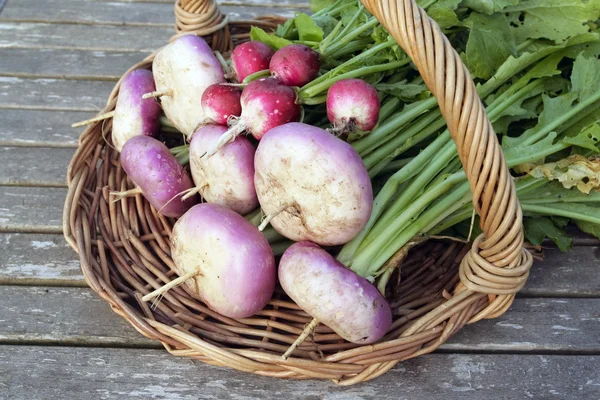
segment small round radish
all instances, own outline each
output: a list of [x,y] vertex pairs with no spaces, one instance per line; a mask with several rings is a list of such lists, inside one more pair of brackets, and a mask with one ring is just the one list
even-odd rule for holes
[[279,280],[284,291],[303,309],[319,321],[330,327],[343,338],[353,343],[368,344],[381,339],[391,327],[392,317],[390,306],[375,286],[346,267],[324,250],[309,242],[301,242],[293,245],[285,251],[279,264]]
[[255,185],[261,207],[267,215],[267,219],[280,234],[295,241],[309,240],[322,245],[336,245],[346,243],[357,235],[366,224],[372,211],[373,197],[372,188],[368,173],[359,155],[349,144],[322,129],[301,123],[289,123],[270,130],[262,139],[255,154]]
[[155,136],[158,132],[160,128],[159,120],[160,112],[160,106],[152,99],[142,99],[142,95],[155,90],[154,80],[151,72],[147,70],[137,69],[127,74],[123,79],[121,83],[114,113],[112,129],[112,138],[114,146],[120,152],[126,141],[133,137],[142,135],[151,136]]
[[196,203],[196,198],[192,197],[182,201],[181,198],[182,192],[193,188],[192,180],[163,143],[149,136],[136,136],[127,141],[123,147],[121,154],[121,163],[124,170],[132,181],[140,190],[144,196],[158,212],[167,217],[179,217]]
[[209,159],[202,159],[202,157],[228,128],[218,125],[206,125],[194,133],[190,146],[190,166],[194,182],[201,195],[207,202],[219,204],[243,215],[252,211],[258,207],[258,201],[254,185],[254,160],[255,148],[246,137],[238,137],[232,142],[224,146],[219,152]]
[[238,45],[233,51],[231,55],[231,66],[237,80],[241,82],[248,76],[260,71],[269,69],[269,64],[273,56],[274,52],[269,46],[261,42],[255,41],[251,41]]
[[327,97],[327,115],[335,130],[343,134],[350,132],[357,128],[362,131],[371,131],[376,125],[379,119],[380,103],[376,89],[365,81],[358,79],[346,79],[337,82],[330,87]]
[[270,78],[266,78],[251,82],[244,88],[241,96],[242,112],[240,117],[227,132],[222,135],[205,156],[207,158],[212,156],[222,147],[233,140],[245,131],[253,135],[256,139],[260,140],[264,134],[273,128],[298,119],[300,115],[300,106],[296,103],[297,97],[295,91],[291,88],[282,84],[277,80]]
[[269,68],[273,76],[278,79],[284,84],[290,86],[303,86],[315,79],[319,73],[319,54],[307,46],[300,44],[292,44],[282,48],[275,53],[270,63]]
[[172,42],[160,50],[156,55],[153,62],[153,71],[157,92],[148,95],[159,97],[163,109],[167,117],[175,126],[178,130],[187,135],[191,135],[200,122],[205,121],[205,114],[201,105],[201,98],[204,91],[212,84],[225,82],[224,74],[221,65],[206,42],[200,37],[193,35],[185,35]]
[[201,99],[201,104],[206,116],[207,123],[214,123],[222,125],[226,125],[231,117],[240,117],[242,110],[240,98],[242,92],[238,87],[220,84],[215,84],[208,87],[204,92]]
[[172,257],[180,276],[188,276],[186,283],[193,293],[212,309],[225,316],[233,318],[242,318],[251,316],[261,310],[270,300],[274,290],[276,278],[276,268],[273,253],[267,241],[257,228],[240,215],[217,204],[204,203],[193,207],[177,221],[173,228],[171,240]]

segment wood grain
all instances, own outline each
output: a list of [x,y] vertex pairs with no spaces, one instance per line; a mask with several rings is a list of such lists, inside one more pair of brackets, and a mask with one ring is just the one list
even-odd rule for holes
[[64,201],[67,192],[65,188],[14,187],[6,186],[0,186],[0,232],[20,232],[43,233],[62,233],[62,213]]
[[13,285],[74,286],[87,287],[81,271],[77,255],[67,244],[62,235],[56,234],[0,233],[0,285]]
[[0,147],[0,158],[2,161],[2,167],[0,170],[0,185],[27,186],[43,186],[66,187],[66,170],[76,149],[68,148],[46,148],[36,147],[32,148],[24,147]]
[[26,346],[1,346],[0,351],[0,384],[8,398],[22,399],[63,398],[68,394],[69,399],[152,399],[166,398],[183,400],[202,399],[256,399],[357,400],[361,399],[400,400],[442,399],[449,400],[494,399],[563,398],[597,399],[600,395],[600,379],[597,374],[598,356],[581,357],[537,355],[457,355],[438,354],[425,356],[403,362],[380,378],[350,388],[338,387],[328,381],[285,381],[257,376],[209,366],[186,358],[176,358],[161,350]]

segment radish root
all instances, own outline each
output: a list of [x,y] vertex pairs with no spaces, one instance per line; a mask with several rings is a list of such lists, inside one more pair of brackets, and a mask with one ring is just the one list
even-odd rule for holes
[[110,195],[116,196],[116,197],[113,201],[113,202],[117,202],[127,197],[133,196],[138,194],[142,194],[141,188],[137,187],[136,188],[125,191],[118,192],[118,191],[114,192],[110,192]]
[[302,333],[298,337],[295,341],[286,351],[281,357],[283,360],[287,360],[289,356],[293,353],[298,346],[303,343],[306,339],[314,330],[319,323],[318,319],[313,319],[304,329]]
[[111,118],[115,115],[115,111],[109,111],[111,112],[104,113],[92,118],[72,124],[71,127],[74,128],[92,124],[92,123],[106,120],[107,119]]
[[142,301],[147,302],[154,298],[163,294],[169,290],[184,283],[185,281],[196,276],[201,275],[201,273],[198,269],[194,271],[191,271],[166,284],[158,289],[142,297]]
[[173,95],[173,91],[172,87],[167,89],[159,90],[153,92],[147,93],[142,96],[142,100],[143,99],[155,98],[156,99],[163,96],[171,96]]

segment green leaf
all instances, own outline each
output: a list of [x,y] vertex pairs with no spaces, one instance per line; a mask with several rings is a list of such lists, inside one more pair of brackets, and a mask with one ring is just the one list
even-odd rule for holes
[[428,90],[425,84],[423,83],[418,84],[414,83],[409,83],[405,80],[395,83],[380,83],[375,85],[375,88],[380,92],[386,93],[397,97],[403,100],[413,100]]
[[573,240],[567,235],[565,231],[554,224],[550,218],[538,217],[529,217],[524,219],[525,236],[530,243],[537,246],[542,244],[543,240],[547,237],[551,239],[563,253],[567,251],[573,246]]
[[251,39],[252,40],[260,41],[277,50],[290,44],[292,44],[292,42],[283,38],[279,37],[275,35],[266,33],[263,29],[253,26],[250,33]]
[[[528,178],[536,181],[547,182],[543,186],[530,191],[528,191],[523,194],[519,192],[518,197],[522,204],[567,203],[586,203],[588,204],[600,202],[600,192],[591,191],[588,195],[576,189],[567,189],[560,183],[556,181],[549,182],[544,178],[533,178],[529,176]],[[517,181],[517,187],[519,187],[519,183]]]
[[336,1],[334,0],[310,0],[310,8],[312,12],[316,12],[320,10],[330,6],[331,5]]
[[[543,156],[538,157],[536,154],[543,154],[552,147],[557,136],[556,132],[552,132],[544,138],[533,144],[527,145],[518,144],[511,145],[504,149],[504,154],[510,167],[510,165],[514,165],[515,160],[519,160],[526,158],[532,162],[540,160]],[[503,142],[503,144],[508,140],[519,139],[517,138],[511,138],[505,135]]]
[[324,34],[323,29],[317,25],[313,19],[306,14],[300,12],[295,18],[295,25],[298,30],[299,40],[303,41],[307,41],[322,42]]
[[600,1],[596,0],[523,0],[519,4],[506,8],[503,12],[516,13],[520,16],[518,25],[514,30],[518,43],[529,39],[548,39],[558,43],[578,34],[588,32],[590,28],[587,22],[597,20],[600,16]]
[[454,27],[461,27],[466,26],[458,18],[453,8],[443,6],[438,3],[436,3],[427,10],[427,14],[438,23],[439,26],[444,30]]
[[312,18],[318,27],[320,27],[323,31],[323,37],[327,37],[333,30],[337,24],[338,20],[330,16],[326,15],[322,15],[320,16],[312,17]]
[[490,15],[494,13],[498,12],[504,9],[509,6],[518,4],[520,0],[463,0],[462,5],[471,9],[479,13],[484,13]]
[[476,77],[486,79],[490,78],[502,64],[506,61],[509,56],[516,56],[517,52],[514,37],[510,31],[507,19],[501,14],[496,14],[489,16],[482,14],[472,14],[468,19],[471,29],[466,49],[466,60],[469,71]]
[[596,122],[586,128],[579,134],[575,136],[568,136],[563,138],[563,142],[576,146],[590,150],[596,153],[600,152],[600,148],[598,147],[600,144],[600,127]]
[[575,60],[573,64],[573,69],[571,77],[572,87],[572,91],[577,93],[579,101],[584,101],[591,96],[599,91],[600,91],[600,59],[593,57],[586,58],[582,53]]
[[590,222],[577,220],[574,220],[574,223],[584,232],[592,235],[600,239],[600,224],[595,224]]

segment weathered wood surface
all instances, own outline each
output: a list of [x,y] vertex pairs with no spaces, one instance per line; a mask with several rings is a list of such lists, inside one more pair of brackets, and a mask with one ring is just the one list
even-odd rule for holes
[[0,232],[21,232],[44,233],[62,233],[62,213],[66,192],[65,188],[14,187],[9,186],[0,186]]
[[[111,345],[148,346],[159,347],[158,343],[149,340],[138,333],[122,318],[111,312],[107,303],[87,288],[0,286],[0,297],[4,299],[0,314],[0,319],[8,322],[0,325],[0,343],[28,343],[88,345],[101,346]],[[441,349],[461,352],[469,351],[526,352],[554,352],[600,354],[600,299],[578,299],[558,298],[554,299],[517,299],[510,312],[495,320],[487,320],[465,327]]]
[[66,187],[66,170],[76,149],[68,148],[46,148],[36,147],[32,148],[24,147],[0,147],[0,158],[2,161],[2,167],[0,170],[0,185],[27,186],[43,186]]
[[71,128],[71,124],[94,116],[95,112],[43,111],[32,110],[0,109],[0,146],[25,146],[48,147],[76,147],[78,138],[84,128]]
[[[0,16],[0,21],[49,22],[73,22],[94,24],[131,25],[152,25],[173,27],[174,17],[173,6],[174,2],[157,3],[151,2],[143,3],[119,2],[115,1],[107,2],[85,2],[78,0],[20,0],[9,2]],[[293,3],[289,3],[284,7],[276,7],[266,4],[261,4],[261,7],[251,6],[244,3],[236,5],[221,4],[221,11],[233,20],[243,20],[252,19],[259,15],[277,15],[285,17],[292,17],[296,11],[307,11],[307,9],[294,7]]]
[[13,77],[0,77],[0,108],[70,111],[89,111],[96,112],[102,109],[106,103],[109,94],[114,86],[115,82],[96,81],[45,79],[28,79]]
[[0,233],[0,285],[39,285],[46,286],[50,285],[67,286],[87,286],[83,277],[77,255],[66,242],[61,234]]
[[316,400],[369,399],[411,400],[443,398],[447,400],[552,398],[563,399],[575,398],[596,400],[600,395],[600,379],[597,373],[598,356],[579,357],[539,355],[454,355],[438,354],[425,356],[403,362],[378,379],[350,388],[338,387],[327,381],[284,381],[241,373],[205,365],[189,359],[178,359],[160,350],[58,347],[0,346],[0,384],[9,399],[67,398],[72,399],[151,399],[167,398],[184,400],[189,399],[260,399],[275,398]]

